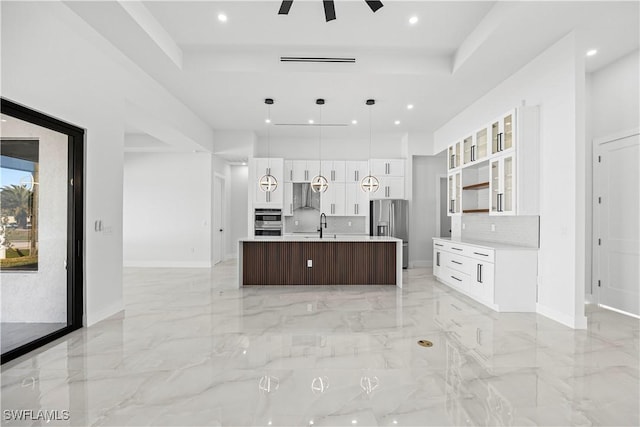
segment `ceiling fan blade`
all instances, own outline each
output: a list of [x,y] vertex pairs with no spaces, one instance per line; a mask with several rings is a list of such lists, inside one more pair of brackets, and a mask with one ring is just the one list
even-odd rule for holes
[[332,0],[323,0],[326,22],[337,19],[336,18],[335,7],[334,1]]
[[381,1],[377,0],[365,0],[365,1],[372,11],[373,12],[375,12],[379,9],[383,7],[383,3]]
[[278,14],[283,15],[287,15],[289,12],[291,8],[293,1],[294,0],[283,0],[280,8]]

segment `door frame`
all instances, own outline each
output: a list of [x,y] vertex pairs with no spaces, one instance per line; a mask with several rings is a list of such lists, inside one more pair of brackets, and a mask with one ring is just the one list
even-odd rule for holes
[[[592,146],[592,228],[591,234],[592,236],[592,256],[590,292],[593,300],[600,307],[600,291],[597,283],[600,273],[600,255],[598,241],[600,233],[600,213],[598,200],[599,194],[598,188],[599,179],[598,156],[601,154],[600,147],[608,143],[640,134],[640,128],[633,129],[617,132],[604,137],[594,138]],[[612,307],[606,306],[605,308],[627,315],[634,317],[639,317],[634,314],[618,310]]]
[[84,299],[83,287],[84,283],[84,161],[85,130],[4,98],[0,98],[2,113],[33,124],[67,135],[69,139],[68,152],[68,181],[72,187],[67,196],[67,326],[61,329],[36,339],[1,355],[0,363],[2,364],[21,356],[76,330],[83,327]]
[[[216,186],[215,182],[217,178],[220,183],[220,207],[221,217],[219,222],[222,229],[226,231],[225,223],[226,217],[226,204],[225,200],[226,194],[226,177],[218,172],[214,172],[212,187],[213,192],[212,205],[212,232],[213,236],[212,241],[212,249],[211,253],[212,263],[212,267],[218,263],[227,260],[226,247],[226,235],[224,231],[221,233],[223,234],[220,238],[218,229],[216,229],[214,217],[216,210],[215,204],[216,198],[215,190]],[[220,253],[220,258],[217,262],[214,256],[216,240],[219,246],[218,249]]]

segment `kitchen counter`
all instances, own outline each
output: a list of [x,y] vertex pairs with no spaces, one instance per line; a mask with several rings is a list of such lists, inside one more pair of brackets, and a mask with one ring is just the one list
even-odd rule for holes
[[317,236],[305,236],[288,235],[273,237],[248,237],[239,240],[238,266],[239,270],[239,286],[261,285],[394,285],[402,288],[402,240],[394,237],[358,235],[326,236],[321,239]]
[[457,243],[474,246],[482,248],[497,250],[514,250],[533,251],[537,251],[539,248],[520,246],[507,244],[496,242],[492,242],[477,240],[461,238],[437,237],[433,237],[432,240],[439,240],[452,243]]

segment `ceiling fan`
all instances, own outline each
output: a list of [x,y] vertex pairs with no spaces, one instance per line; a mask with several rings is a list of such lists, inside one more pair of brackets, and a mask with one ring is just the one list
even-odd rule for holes
[[[334,0],[323,0],[326,22],[336,19],[335,7]],[[280,8],[278,14],[283,15],[288,15],[289,12],[293,3],[293,0],[283,0]],[[383,7],[383,3],[378,0],[365,0],[365,1],[373,13]]]

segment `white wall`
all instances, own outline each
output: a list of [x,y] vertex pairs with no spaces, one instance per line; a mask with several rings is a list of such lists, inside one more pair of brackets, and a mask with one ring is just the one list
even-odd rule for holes
[[227,254],[237,257],[237,243],[239,239],[249,235],[249,231],[247,230],[249,206],[247,197],[248,187],[248,166],[231,166],[230,201],[233,211],[233,215],[231,215],[229,229],[230,229]]
[[637,50],[589,76],[590,89],[591,115],[589,119],[592,129],[593,138],[603,138],[622,131],[637,129],[640,124],[640,51]]
[[538,312],[572,327],[586,328],[586,319],[584,312],[584,242],[579,241],[585,230],[584,213],[584,174],[579,173],[581,168],[577,163],[582,159],[582,171],[584,172],[585,139],[581,139],[577,127],[584,126],[584,118],[577,103],[584,96],[584,70],[583,55],[576,56],[576,40],[572,33],[560,40],[435,132],[434,151],[439,152],[457,138],[476,129],[495,117],[521,104],[523,100],[529,105],[540,105],[541,177],[540,210],[541,218],[539,264]]
[[[140,129],[149,128],[152,136],[159,137],[151,128],[171,133],[172,139],[207,148],[213,144],[213,131],[181,103],[93,30],[62,2],[2,2],[2,41],[2,96],[86,129],[85,246],[85,324],[92,324],[122,309],[122,263],[123,259],[122,218],[122,204],[123,150],[125,121],[140,120]],[[103,220],[104,232],[95,232],[93,228],[94,220]],[[127,107],[137,113],[136,117],[128,117]]]
[[410,223],[411,230],[409,252],[410,266],[417,267],[432,267],[433,251],[432,237],[440,236],[437,227],[437,220],[436,187],[439,183],[439,175],[446,175],[446,158],[442,156],[413,156],[413,175],[407,179],[413,179],[413,192]]
[[210,267],[211,243],[209,238],[211,223],[211,155],[207,153],[126,153],[124,157],[123,228],[123,253],[125,266],[152,267]]

